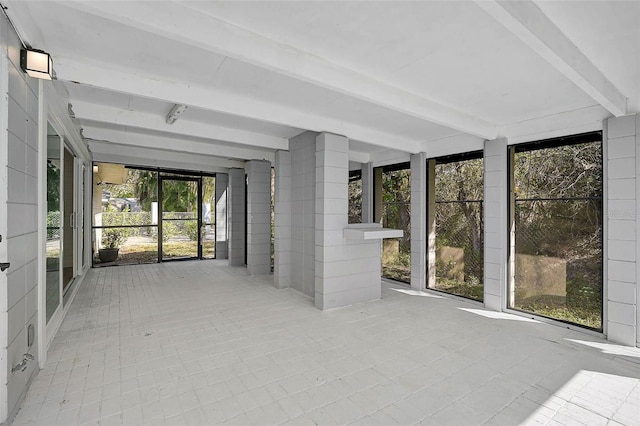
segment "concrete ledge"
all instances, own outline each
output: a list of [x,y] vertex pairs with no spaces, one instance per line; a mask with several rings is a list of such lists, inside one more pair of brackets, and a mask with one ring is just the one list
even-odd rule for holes
[[382,225],[378,223],[364,223],[362,224],[351,224],[343,230],[343,234],[344,238],[352,240],[369,240],[389,238],[401,238],[403,235],[403,230],[388,228],[382,228]]

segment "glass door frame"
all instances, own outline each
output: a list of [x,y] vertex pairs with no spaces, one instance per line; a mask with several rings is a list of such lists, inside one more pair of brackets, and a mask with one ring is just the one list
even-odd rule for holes
[[[186,175],[182,176],[168,175],[164,175],[159,171],[158,178],[158,263],[170,261],[191,260],[203,260],[202,239],[202,229],[203,225],[202,214],[202,185],[202,176],[192,176]],[[163,185],[164,181],[172,181],[196,182],[197,186],[197,251],[196,256],[186,257],[182,257],[174,259],[164,257],[163,240],[163,223],[165,219],[163,218],[164,210],[163,206],[164,202]]]
[[[64,174],[64,161],[63,157],[64,141],[64,137],[60,135],[59,130],[54,126],[53,122],[48,121],[52,128],[56,131],[56,135],[47,135],[46,139],[48,144],[49,138],[57,139],[58,147],[58,159],[60,163],[59,170],[59,176],[58,189],[59,201],[58,206],[60,218],[58,227],[59,239],[59,249],[58,260],[59,264],[57,273],[58,277],[58,302],[56,307],[47,321],[47,304],[46,293],[47,289],[46,276],[45,270],[45,297],[43,309],[45,310],[44,315],[44,320],[47,332],[47,336],[51,336],[53,331],[59,327],[62,318],[63,304],[63,293],[62,289],[63,273],[63,248],[64,208],[63,204],[65,200],[63,196]],[[48,185],[48,181],[45,180],[45,185]]]
[[[503,309],[507,312],[562,326],[572,330],[576,330],[601,336],[606,332],[608,314],[606,299],[606,235],[604,230],[606,225],[606,174],[605,170],[606,160],[605,151],[606,147],[605,140],[601,131],[596,131],[573,135],[511,145],[507,149],[507,182],[508,194],[507,213],[508,225],[507,234],[508,238],[507,245],[507,269],[506,296],[503,303]],[[522,309],[516,307],[515,293],[516,281],[515,273],[516,267],[516,213],[515,209],[516,205],[515,157],[516,153],[544,149],[549,149],[594,142],[600,143],[600,150],[602,163],[601,174],[601,200],[600,259],[601,264],[600,279],[600,293],[602,298],[600,308],[600,328],[594,328],[583,324]],[[594,199],[597,197],[581,197]]]
[[[78,270],[77,257],[78,253],[77,242],[77,200],[78,182],[77,165],[78,157],[73,148],[67,142],[65,138],[61,136],[61,157],[62,161],[61,176],[61,186],[62,194],[61,211],[65,214],[61,214],[61,231],[62,245],[61,254],[62,258],[61,271],[62,276],[60,282],[63,308],[65,303],[64,297],[68,294],[73,287],[78,275]],[[65,158],[65,150],[71,155],[71,170],[72,176],[70,192],[71,196],[71,200],[67,200],[65,196],[65,178],[67,164]],[[71,256],[71,276],[65,288],[64,276],[65,262],[66,256]],[[70,254],[65,251],[65,241],[68,237],[72,245]],[[70,230],[71,236],[65,235],[65,222],[68,221],[68,230]],[[67,207],[71,207],[71,213],[67,215]]]

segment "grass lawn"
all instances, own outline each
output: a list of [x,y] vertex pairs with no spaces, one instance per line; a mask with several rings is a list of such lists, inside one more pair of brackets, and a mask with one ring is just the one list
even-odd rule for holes
[[484,288],[482,284],[473,284],[462,281],[459,281],[445,278],[437,277],[436,282],[435,289],[456,295],[479,301],[483,301]]
[[566,297],[550,295],[539,295],[526,298],[517,302],[514,308],[550,318],[577,324],[598,330],[602,328],[601,314],[601,308],[596,304],[573,306],[568,302]]
[[[143,243],[139,244],[125,244],[120,248],[117,260],[107,264],[125,264],[156,263],[158,260],[158,247],[156,243]],[[163,243],[164,258],[194,257],[197,256],[197,243],[194,241],[171,241]],[[213,258],[215,254],[214,243],[208,244],[206,242],[203,248],[205,257],[209,258]],[[101,265],[100,259],[96,256],[94,260],[94,265]]]

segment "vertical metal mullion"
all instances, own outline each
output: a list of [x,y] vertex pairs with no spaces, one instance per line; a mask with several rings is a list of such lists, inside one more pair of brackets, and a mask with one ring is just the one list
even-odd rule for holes
[[215,174],[212,179],[214,184],[213,187],[213,201],[214,201],[213,205],[212,210],[214,217],[213,226],[214,240],[214,259],[217,259],[217,252],[216,248],[217,236],[217,183],[217,177]]
[[197,184],[198,203],[197,210],[198,213],[197,218],[197,243],[197,255],[198,259],[203,259],[203,251],[202,247],[203,243],[202,239],[202,235],[203,219],[202,221],[203,209],[202,207],[203,203],[203,193],[202,189],[203,183],[203,177],[201,176],[196,180]]
[[158,225],[158,263],[161,263],[163,259],[163,229],[162,225],[163,211],[163,180],[159,172],[158,174]]
[[508,222],[507,237],[507,246],[508,250],[507,257],[507,262],[506,303],[506,308],[513,309],[515,305],[515,264],[516,260],[515,245],[516,232],[515,225],[515,203],[516,199],[515,188],[515,175],[514,171],[515,155],[515,147],[509,145],[507,155],[507,218]]

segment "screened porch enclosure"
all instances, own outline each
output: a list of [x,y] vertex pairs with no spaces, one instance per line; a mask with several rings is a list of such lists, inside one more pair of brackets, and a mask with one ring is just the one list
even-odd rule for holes
[[93,232],[94,240],[94,266],[106,266],[128,264],[153,263],[170,260],[193,259],[215,259],[216,233],[216,204],[215,175],[177,173],[173,171],[146,169],[125,166],[121,164],[97,163],[94,168]]

